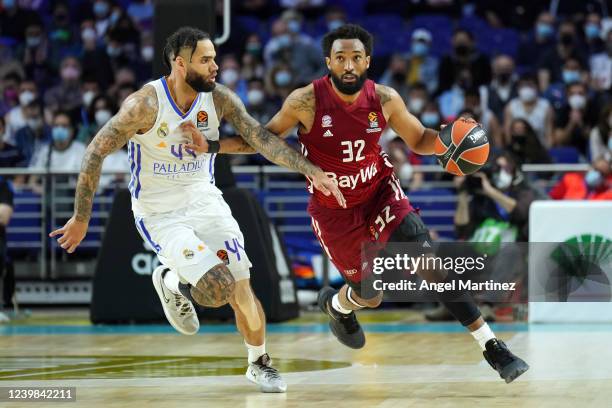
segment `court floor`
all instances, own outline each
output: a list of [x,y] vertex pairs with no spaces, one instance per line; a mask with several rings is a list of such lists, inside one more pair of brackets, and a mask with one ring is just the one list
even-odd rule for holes
[[[425,324],[414,312],[388,311],[361,314],[368,341],[364,350],[353,351],[337,343],[318,314],[310,314],[290,323],[269,325],[267,349],[288,383],[288,394],[261,394],[243,377],[246,357],[242,341],[232,325],[203,323],[199,335],[185,336],[174,333],[169,325],[109,326],[90,326],[83,313],[33,317],[26,321],[0,327],[0,387],[19,386],[76,386],[77,402],[67,406],[115,407],[422,407],[611,407],[612,400],[612,325],[529,325],[522,323],[493,325],[494,332],[531,365],[531,369],[512,384],[506,385],[485,362],[477,345],[463,328],[453,323]],[[0,406],[22,406],[33,407],[32,403],[0,403]],[[51,406],[66,405],[54,402]]]

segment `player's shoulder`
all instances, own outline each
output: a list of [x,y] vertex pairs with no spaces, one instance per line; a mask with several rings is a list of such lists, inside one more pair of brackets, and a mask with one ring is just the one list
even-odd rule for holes
[[285,107],[293,110],[299,112],[314,112],[316,100],[315,97],[314,85],[312,83],[302,87],[298,88],[292,91],[287,97],[284,103]]
[[127,96],[123,102],[121,108],[124,111],[142,114],[157,114],[159,101],[158,102],[157,93],[154,86],[150,84],[146,84],[140,89]]
[[389,101],[397,100],[397,98],[401,98],[398,93],[394,88],[384,85],[375,82],[375,91],[377,95],[378,95],[380,99],[381,105],[385,105]]

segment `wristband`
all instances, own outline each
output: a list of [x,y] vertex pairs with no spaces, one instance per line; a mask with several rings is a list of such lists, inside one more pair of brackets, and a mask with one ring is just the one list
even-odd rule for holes
[[217,141],[207,140],[208,146],[208,152],[206,153],[218,153],[220,149],[220,145],[219,141]]

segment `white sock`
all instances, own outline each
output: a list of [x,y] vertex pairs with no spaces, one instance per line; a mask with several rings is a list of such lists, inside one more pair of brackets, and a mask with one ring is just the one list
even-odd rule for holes
[[486,322],[480,328],[476,330],[471,332],[471,334],[474,338],[479,344],[482,350],[485,351],[486,349],[485,344],[492,339],[496,337]]
[[265,341],[262,345],[258,346],[254,346],[249,344],[245,342],[248,352],[248,363],[252,363],[258,360],[262,355],[266,353],[265,348]]
[[339,301],[338,294],[335,294],[332,298],[332,305],[333,309],[343,314],[347,314],[351,313],[352,310],[349,310],[342,307]]
[[173,269],[168,269],[165,273],[163,277],[163,281],[165,285],[169,290],[175,294],[180,294],[179,287],[179,278],[177,274]]

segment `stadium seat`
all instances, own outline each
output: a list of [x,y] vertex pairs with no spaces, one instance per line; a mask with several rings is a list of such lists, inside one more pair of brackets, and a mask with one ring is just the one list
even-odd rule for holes
[[580,153],[575,147],[569,146],[564,146],[562,147],[553,147],[548,150],[550,156],[555,163],[580,163]]

